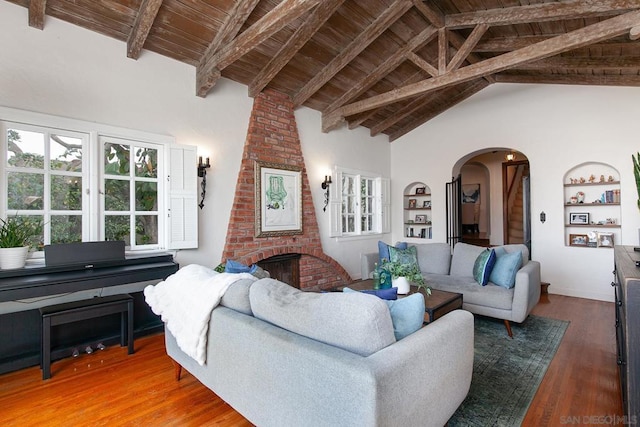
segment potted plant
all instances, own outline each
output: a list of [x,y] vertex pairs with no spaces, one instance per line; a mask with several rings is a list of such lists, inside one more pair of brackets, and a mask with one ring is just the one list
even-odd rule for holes
[[632,154],[632,159],[634,167],[634,175],[638,194],[638,198],[637,203],[639,210],[640,208],[640,152],[637,152],[637,157]]
[[398,294],[405,294],[409,292],[409,282],[413,283],[414,285],[418,287],[418,291],[423,287],[427,296],[431,294],[431,288],[426,284],[423,276],[416,264],[402,263],[395,261],[384,261],[381,267],[390,273],[394,282],[394,286],[398,287]]
[[24,267],[29,249],[33,238],[40,235],[42,231],[42,221],[29,217],[21,217],[16,216],[5,219],[0,219],[0,269],[14,269]]

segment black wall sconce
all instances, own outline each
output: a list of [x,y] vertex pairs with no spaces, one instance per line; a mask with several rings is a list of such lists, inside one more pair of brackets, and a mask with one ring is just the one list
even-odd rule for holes
[[330,191],[329,188],[331,183],[332,185],[332,180],[330,175],[325,175],[325,177],[324,181],[321,185],[322,189],[325,190],[325,197],[323,211],[326,211],[327,206],[329,202]]
[[203,163],[203,159],[200,155],[197,167],[198,171],[198,177],[202,178],[201,185],[201,200],[198,206],[199,206],[201,210],[204,206],[204,201],[206,193],[206,169],[210,168],[210,160],[207,156],[206,163]]

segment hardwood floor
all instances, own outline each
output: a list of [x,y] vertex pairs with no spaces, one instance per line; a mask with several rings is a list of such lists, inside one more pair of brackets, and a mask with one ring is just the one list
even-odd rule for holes
[[[136,353],[129,356],[125,347],[110,347],[105,350],[76,358],[57,361],[52,366],[52,379],[42,382],[40,368],[34,367],[0,376],[0,426],[64,426],[77,424],[123,426],[250,426],[251,424],[186,372],[179,382],[175,382],[173,366],[165,352],[163,335],[156,335],[136,340]],[[614,304],[548,294],[534,310],[534,314],[567,320],[571,323],[534,399],[524,422],[528,426],[545,426],[591,424],[610,424],[614,420],[623,421],[615,353]]]

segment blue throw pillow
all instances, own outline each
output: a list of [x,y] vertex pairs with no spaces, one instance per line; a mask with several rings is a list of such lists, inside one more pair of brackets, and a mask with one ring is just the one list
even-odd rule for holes
[[496,261],[492,271],[489,277],[489,281],[499,286],[509,289],[515,287],[515,279],[517,272],[522,265],[522,255],[520,251],[509,253],[502,248],[498,248],[502,250],[496,250]]
[[490,248],[488,248],[479,254],[475,261],[473,269],[473,277],[480,285],[484,286],[488,283],[490,275],[494,266],[496,259],[496,254],[494,250]]
[[422,293],[414,293],[403,298],[392,301],[386,301],[390,311],[396,340],[399,340],[419,330],[423,325],[425,313],[425,301]]
[[[391,317],[396,340],[399,340],[420,329],[423,325],[425,312],[425,303],[423,293],[415,293],[400,299],[394,300],[383,300],[387,303]],[[345,287],[342,292],[359,292]]]
[[419,272],[419,268],[417,258],[417,249],[414,245],[405,249],[401,249],[394,247],[389,247],[390,256],[389,261],[396,262],[405,265],[414,265]]
[[[391,246],[381,241],[378,241],[379,256],[378,265],[382,265],[383,260],[390,261],[390,254],[389,249]],[[398,249],[407,249],[409,243],[405,242],[398,242],[395,247]]]
[[[393,287],[386,289],[381,289],[361,290],[360,292],[370,294],[377,296],[382,299],[387,300],[397,300],[397,288]],[[343,292],[359,292],[357,291],[347,287],[343,288]]]
[[227,260],[225,266],[225,272],[230,273],[249,273],[253,274],[257,270],[258,266],[255,264],[251,266],[247,266],[239,262],[232,260]]

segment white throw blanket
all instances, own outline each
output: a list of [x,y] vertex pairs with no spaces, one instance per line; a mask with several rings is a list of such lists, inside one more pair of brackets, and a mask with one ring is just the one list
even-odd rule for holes
[[176,339],[178,346],[202,366],[206,360],[206,353],[208,326],[212,310],[218,305],[222,297],[230,285],[239,280],[244,279],[258,280],[249,273],[232,274],[228,273],[219,273],[209,268],[195,264],[189,264],[156,285],[149,285],[144,290],[145,300],[155,314],[160,315],[166,326]]

